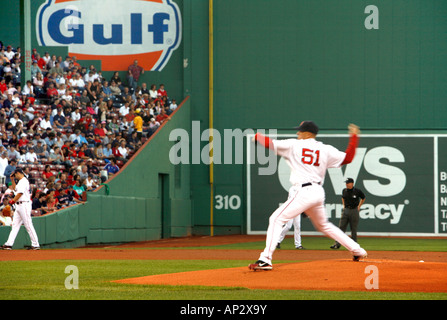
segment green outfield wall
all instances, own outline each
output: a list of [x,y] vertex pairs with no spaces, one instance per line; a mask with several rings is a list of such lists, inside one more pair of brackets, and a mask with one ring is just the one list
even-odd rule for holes
[[[344,149],[347,142],[346,132],[348,123],[356,123],[369,138],[361,139],[357,167],[347,166],[337,175],[326,178],[328,198],[335,211],[329,212],[331,221],[338,223],[337,211],[338,195],[331,191],[347,173],[357,171],[357,185],[366,189],[373,180],[386,191],[379,195],[368,193],[370,212],[365,212],[360,228],[366,234],[430,235],[445,236],[447,219],[445,198],[444,137],[447,112],[443,102],[447,100],[447,2],[435,0],[397,0],[381,1],[347,0],[334,1],[258,0],[165,0],[159,5],[154,1],[140,1],[140,9],[133,0],[122,11],[122,17],[115,18],[119,1],[114,0],[91,22],[81,1],[64,1],[65,5],[77,6],[83,16],[68,16],[72,25],[83,25],[83,44],[63,45],[67,38],[81,34],[79,29],[62,30],[60,35],[38,31],[40,24],[44,30],[51,18],[63,15],[60,1],[41,0],[29,2],[31,10],[31,46],[43,52],[47,49],[64,56],[81,50],[85,57],[102,56],[100,51],[87,51],[101,46],[101,42],[122,42],[125,48],[119,50],[129,64],[133,61],[129,52],[140,58],[142,44],[162,36],[164,43],[147,50],[162,53],[153,70],[145,73],[141,81],[150,84],[164,83],[173,97],[180,101],[189,95],[189,116],[182,116],[183,128],[189,128],[190,160],[181,170],[171,163],[163,162],[164,170],[190,175],[189,182],[175,189],[175,181],[170,180],[169,187],[181,195],[179,202],[170,203],[171,209],[183,208],[186,201],[190,210],[187,218],[171,213],[172,226],[179,219],[181,227],[165,231],[163,235],[265,233],[266,218],[280,200],[268,194],[262,196],[263,204],[253,212],[250,202],[260,195],[247,187],[254,178],[247,174],[251,167],[247,162],[247,152],[253,146],[244,138],[241,148],[236,142],[228,149],[217,140],[213,141],[213,156],[220,155],[222,160],[208,165],[206,154],[210,146],[207,129],[211,128],[224,142],[225,130],[257,131],[277,129],[278,134],[291,136],[300,121],[311,119],[318,123],[324,138]],[[6,29],[0,30],[0,40],[20,45],[26,32],[21,22],[24,18],[26,1],[22,0],[0,12],[3,21],[11,21]],[[141,189],[132,187],[136,172],[143,172],[144,163],[132,161],[127,170],[132,172],[117,179],[124,188],[111,187],[109,197],[120,199],[135,198],[135,210],[141,210],[143,199],[149,199]],[[401,194],[385,193],[396,180],[376,171],[385,166],[383,162],[396,169],[389,174],[404,171],[406,182]],[[166,188],[166,176],[148,171],[144,174],[151,177],[152,184],[146,187],[152,191]],[[122,241],[122,237],[98,228],[89,230],[91,239]],[[278,171],[261,185],[285,198],[286,193],[278,182]],[[94,194],[87,201],[98,210],[107,210],[101,196]],[[388,152],[373,165],[367,161],[377,146]],[[105,70],[110,61],[103,58],[83,60]],[[403,203],[399,223],[391,224],[391,207],[398,213]],[[161,21],[155,19],[157,13],[166,13],[170,17]],[[391,163],[396,149],[402,162]],[[170,151],[175,141],[157,154]],[[102,13],[115,17],[112,21],[102,18]],[[140,15],[143,10],[150,13],[149,18]],[[122,29],[116,28],[114,34],[112,24],[122,25]],[[162,70],[155,70],[158,63],[164,63]],[[421,193],[421,180],[428,184]],[[205,157],[199,161],[194,161],[199,153]],[[103,52],[117,52],[113,46]],[[97,218],[95,223],[100,226],[104,220]],[[73,210],[82,212],[86,205]],[[0,1],[3,8],[10,2]],[[111,219],[108,223],[127,220]],[[170,34],[175,29],[181,36]],[[235,159],[242,154],[242,163]],[[125,79],[125,69],[119,73]],[[106,78],[112,71],[105,71]]]
[[[404,162],[396,165],[407,177],[407,182],[401,194],[388,194],[379,199],[367,191],[367,204],[376,208],[379,203],[397,207],[407,202],[400,222],[394,225],[389,222],[389,209],[384,209],[377,215],[388,219],[363,219],[360,224],[360,231],[374,233],[446,235],[445,205],[440,206],[444,188],[441,181],[444,146],[443,142],[433,149],[433,138],[428,138],[421,143],[421,138],[393,138],[392,134],[445,133],[447,113],[443,103],[446,99],[447,3],[440,1],[277,1],[214,1],[214,127],[222,134],[224,129],[278,129],[278,133],[295,135],[292,129],[303,120],[313,120],[320,126],[322,134],[345,134],[349,123],[357,123],[365,134],[388,133],[392,136],[361,139],[359,147],[368,152],[372,148],[371,141],[383,142],[385,150],[413,150],[416,154],[410,155],[403,151]],[[227,232],[230,226],[242,226],[242,231],[251,232],[250,223],[262,225],[257,232],[264,233],[267,226],[267,217],[288,195],[283,188],[276,189],[278,172],[257,186],[263,192],[254,194],[246,188],[249,183],[246,173],[247,165],[215,164],[214,169],[214,215],[215,231]],[[359,163],[358,186],[363,189],[367,180],[375,180],[387,191],[394,180]],[[333,194],[330,179],[326,178],[326,190],[331,203],[340,204],[341,200]],[[263,199],[255,209],[248,211],[252,199]],[[346,147],[348,137],[336,144],[343,151]],[[246,200],[241,207],[235,206],[237,197]],[[338,224],[339,219],[332,213],[331,221]],[[342,172],[351,172],[354,166],[347,166]],[[386,153],[380,161],[389,164]],[[279,199],[269,192],[280,193]],[[341,184],[343,175],[334,183]],[[233,207],[229,205],[229,198],[233,198]],[[423,176],[423,182],[413,183]],[[309,224],[308,231],[314,230]]]

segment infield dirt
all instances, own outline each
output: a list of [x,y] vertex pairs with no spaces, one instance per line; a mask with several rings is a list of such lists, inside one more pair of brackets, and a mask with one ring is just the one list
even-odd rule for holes
[[339,291],[363,291],[368,290],[366,285],[372,275],[370,266],[373,266],[378,274],[378,291],[411,292],[447,292],[447,252],[424,252],[368,251],[368,258],[360,262],[353,262],[348,251],[322,250],[275,250],[275,260],[298,261],[294,263],[274,264],[274,271],[250,271],[247,266],[259,256],[260,250],[217,249],[190,249],[185,247],[205,247],[244,242],[264,241],[265,236],[232,235],[234,236],[196,237],[178,238],[102,247],[71,249],[52,249],[36,251],[16,250],[0,252],[0,261],[11,260],[103,259],[180,260],[188,259],[221,260],[246,260],[247,264],[237,268],[226,268],[215,270],[181,272],[165,275],[158,275],[129,279],[120,279],[115,282],[136,284],[221,286],[228,287],[244,287],[252,289],[332,290]]

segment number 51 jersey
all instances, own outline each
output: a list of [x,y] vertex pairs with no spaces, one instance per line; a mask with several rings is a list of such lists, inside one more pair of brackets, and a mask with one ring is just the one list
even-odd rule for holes
[[318,183],[323,184],[326,172],[328,168],[336,168],[341,166],[346,156],[345,152],[340,151],[333,146],[324,144],[311,138],[312,139],[296,139],[272,140],[275,153],[281,157],[285,158],[291,169],[290,181],[292,185],[301,185],[307,183]]

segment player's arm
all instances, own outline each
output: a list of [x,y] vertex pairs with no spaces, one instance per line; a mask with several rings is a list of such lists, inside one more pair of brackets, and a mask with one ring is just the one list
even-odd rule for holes
[[341,165],[343,165],[351,163],[355,155],[356,149],[358,147],[360,130],[359,127],[351,123],[348,127],[350,136],[350,140],[349,141],[348,146],[345,152],[346,154],[345,158]]
[[273,142],[271,141],[273,140],[268,137],[260,133],[256,133],[254,138],[254,142],[258,143],[265,147],[270,149],[274,149]]
[[9,204],[14,204],[19,200],[22,195],[22,193],[17,193],[12,200],[9,201]]

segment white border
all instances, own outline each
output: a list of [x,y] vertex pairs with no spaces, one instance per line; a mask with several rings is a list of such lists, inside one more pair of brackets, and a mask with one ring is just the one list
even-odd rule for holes
[[[447,137],[447,134],[362,134],[361,137],[375,137],[380,138],[384,137],[403,138],[416,137],[433,138],[434,172],[434,233],[423,233],[373,232],[359,232],[358,235],[363,236],[371,236],[422,237],[447,237],[447,234],[443,233],[439,233],[439,185],[438,181],[439,177],[438,158],[438,137]],[[247,134],[247,146],[246,150],[247,154],[246,170],[247,174],[246,179],[246,198],[247,229],[246,231],[248,235],[265,235],[267,231],[251,231],[251,181],[250,177],[251,173],[250,156],[251,149],[253,144],[252,141],[254,134]],[[319,134],[318,137],[349,137],[349,134]],[[277,134],[275,135],[268,135],[266,136],[274,137],[291,138],[296,137],[296,134]],[[302,231],[301,235],[323,235],[321,232],[315,231]],[[289,235],[294,233],[288,232]]]

